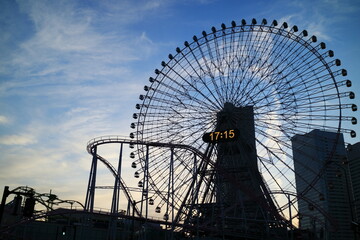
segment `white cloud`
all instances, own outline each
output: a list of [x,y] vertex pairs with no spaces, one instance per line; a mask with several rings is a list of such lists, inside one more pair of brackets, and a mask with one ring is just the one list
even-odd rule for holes
[[38,146],[31,148],[24,146],[11,146],[3,156],[6,161],[0,161],[0,185],[10,185],[11,187],[24,186],[26,185],[35,188],[37,192],[48,192],[50,188],[55,190],[55,194],[59,194],[59,197],[63,199],[74,199],[82,201],[86,188],[87,178],[86,176],[90,165],[89,163],[86,169],[79,164],[79,155],[73,155],[73,156],[63,149],[47,148],[46,143],[42,143],[43,146]]
[[135,16],[145,15],[146,10],[158,7],[145,5],[140,8],[132,4],[130,9],[121,8],[116,11],[112,5],[107,11],[113,12],[117,15],[104,20],[100,16],[100,26],[97,21],[98,13],[90,10],[80,10],[70,1],[38,1],[31,4],[20,1],[23,12],[28,14],[34,25],[34,31],[32,35],[20,44],[18,49],[13,49],[13,53],[1,60],[1,72],[13,77],[12,84],[6,82],[1,84],[2,91],[6,92],[11,89],[27,86],[39,86],[51,83],[59,84],[68,82],[85,83],[90,80],[101,82],[104,78],[108,80],[116,77],[118,81],[126,78],[125,73],[129,73],[128,63],[141,60],[151,55],[156,47],[155,45],[144,32],[131,31],[119,23],[117,30],[107,31],[113,20],[129,11],[133,11]]
[[8,124],[10,121],[6,116],[0,115],[0,124]]
[[[287,15],[279,19],[279,24],[282,24],[283,22],[287,22],[290,28],[291,27],[295,25],[299,27],[301,27],[298,31],[307,30],[309,35],[309,37],[307,38],[309,38],[313,35],[315,35],[319,40],[323,41],[327,41],[331,40],[331,34],[329,31],[329,19],[324,17],[320,14],[316,13],[309,19],[304,13],[305,10],[300,10],[300,13],[293,14]],[[301,23],[301,25],[298,24]]]
[[339,13],[353,13],[359,10],[360,8],[360,4],[358,1],[350,0],[323,0],[319,2],[323,2],[323,6],[326,6]]
[[6,135],[0,137],[0,144],[7,145],[28,145],[36,143],[37,141],[33,136],[29,135]]
[[[285,6],[291,10],[280,19],[288,22],[290,26],[297,25],[300,30],[304,29],[308,30],[309,36],[313,35],[317,36],[319,41],[324,41],[328,42],[332,41],[338,37],[336,33],[341,31],[347,21],[346,19],[351,17],[351,14],[356,14],[360,9],[360,2],[352,0],[332,0],[310,1],[295,0],[293,1],[284,1],[280,0],[278,3]],[[356,24],[356,19],[353,19],[355,26]]]

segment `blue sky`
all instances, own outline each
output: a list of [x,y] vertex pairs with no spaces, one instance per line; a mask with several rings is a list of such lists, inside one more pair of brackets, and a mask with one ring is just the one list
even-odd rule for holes
[[[342,66],[348,70],[348,77],[353,83],[353,91],[360,95],[360,0],[301,0],[297,1],[279,0],[270,1],[226,0],[184,0],[90,1],[18,1],[2,0],[0,4],[0,126],[0,192],[6,184],[12,188],[22,185],[28,185],[40,192],[46,192],[51,189],[62,198],[84,201],[91,160],[85,149],[88,140],[103,135],[128,135],[139,94],[143,93],[143,87],[163,60],[186,40],[191,40],[193,35],[200,35],[203,30],[210,30],[212,26],[220,27],[221,23],[229,24],[233,20],[240,22],[243,18],[250,22],[252,18],[285,21],[291,26],[296,24],[300,30],[306,29],[312,35],[316,35],[319,41],[324,41],[329,49],[334,50],[336,57],[342,60]],[[360,140],[345,136],[346,141],[354,143]],[[355,99],[359,107],[359,101]]]

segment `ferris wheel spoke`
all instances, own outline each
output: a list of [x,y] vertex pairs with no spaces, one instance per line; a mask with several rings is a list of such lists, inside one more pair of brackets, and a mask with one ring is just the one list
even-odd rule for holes
[[[297,68],[293,66],[291,62],[285,65],[284,68],[288,69],[292,69],[291,71],[287,71],[285,74],[281,74],[281,76],[282,77],[278,78],[280,76],[279,74],[275,74],[273,79],[272,81],[276,82],[281,81],[286,79],[288,83],[289,82],[295,82],[298,80],[296,79],[301,79],[305,77],[307,73],[306,71],[308,70],[303,70],[303,61],[301,61],[299,66],[297,66]],[[298,72],[301,68],[303,72],[301,74]],[[279,70],[280,73],[284,73],[284,71],[283,70]],[[297,84],[301,84],[304,82],[302,81],[298,81],[299,83]],[[313,70],[311,68],[307,68],[309,71],[309,69]],[[314,57],[310,55],[309,57]],[[316,59],[315,59],[315,60],[319,61]],[[308,79],[307,81],[309,81]],[[292,76],[294,77],[291,77]]]
[[240,57],[238,56],[243,56],[244,54],[244,45],[242,44],[244,41],[244,37],[245,33],[241,31],[240,31],[236,38],[234,36],[234,39],[236,39],[236,47],[234,50],[233,58],[234,58],[235,69],[233,73],[233,78],[231,90],[232,98],[229,99],[235,101],[234,99],[241,88],[241,86],[243,83],[243,79],[241,76],[242,71],[244,71],[242,61]]
[[[314,56],[311,52],[306,52],[305,55],[302,55],[302,51],[306,48],[300,46],[293,51],[290,51],[294,49],[292,49],[288,52],[286,56],[282,56],[281,59],[274,67],[277,71],[281,73],[286,73],[283,75],[287,76],[291,76],[293,74],[297,75],[299,70],[303,70],[305,64],[314,64],[313,61],[315,61],[319,62],[320,61],[316,58]],[[277,75],[274,75],[275,79],[276,79]],[[275,59],[279,56],[274,56]]]
[[312,118],[313,121],[323,121],[321,122],[328,121],[332,122],[347,121],[352,121],[350,120],[354,117],[348,116],[343,116],[345,115],[340,116],[336,115],[328,115],[330,114],[323,115],[311,114],[307,114],[307,112],[302,112],[297,114],[296,113],[296,118],[300,121],[306,121],[310,118]]
[[[307,79],[303,79],[302,83],[301,81],[300,81],[291,86],[293,86],[293,88],[296,88],[304,84],[309,84],[309,91],[313,91],[315,89],[319,89],[314,87],[318,84],[315,84],[314,86],[314,82],[319,82],[317,83],[326,88],[329,91],[333,90],[336,86],[332,81],[332,77],[328,75],[324,74],[324,75],[317,76],[315,77],[311,77]],[[338,76],[344,73],[343,72],[342,70],[338,70],[340,71],[335,71],[332,73],[334,76]],[[303,93],[307,89],[302,88]],[[292,79],[290,80],[296,80],[294,79],[296,78]]]
[[[214,90],[216,94],[216,97],[213,93],[213,96],[219,105],[220,106],[221,106],[221,102],[223,99],[223,95],[222,97],[220,90],[219,92],[219,87],[215,80],[215,76],[213,70],[212,63],[213,65],[213,57],[210,46],[208,45],[208,41],[206,41],[206,46],[208,51],[206,55],[203,49],[202,50],[203,45],[196,41],[198,52],[199,50],[201,58],[200,60],[205,64],[201,64],[197,58],[198,57],[195,57],[196,63],[199,65],[205,65],[207,75],[205,73],[204,77],[208,75],[211,81],[211,85],[214,87],[211,89],[208,88],[208,91],[212,93]],[[195,56],[194,51],[195,53],[195,50],[191,50],[193,56]],[[207,83],[203,85],[207,86]]]
[[273,176],[272,171],[270,171],[266,164],[264,163],[266,162],[260,161],[261,165],[266,169],[266,173],[269,174],[272,181],[273,182],[269,182],[269,179],[268,181],[268,185],[272,185],[274,182],[277,187],[277,189],[281,190],[283,191],[282,187],[276,179],[276,178],[277,177]]
[[[185,55],[181,52],[189,67],[190,66],[194,72],[197,76],[198,77],[190,77],[193,83],[191,86],[192,86],[192,88],[199,92],[199,90],[196,86],[196,83],[199,81],[203,86],[207,88],[208,91],[212,97],[216,102],[217,99],[215,95],[214,95],[212,91],[208,86],[208,85],[205,80],[206,72],[201,66],[197,58],[192,50],[190,48],[190,51],[192,55],[195,59],[199,67],[199,68],[203,74],[203,76],[201,76],[191,63],[188,59],[186,55]],[[182,71],[183,71],[187,72],[186,67],[185,67],[175,60],[182,69]],[[187,75],[191,76],[190,74]]]
[[[226,45],[220,44],[219,46],[218,40],[219,38],[215,36],[215,32],[214,35],[214,40],[215,58],[213,55],[212,60],[214,61],[212,64],[213,67],[217,73],[220,82],[219,87],[220,93],[222,97],[222,101],[225,102],[226,96],[226,91],[221,91],[223,87],[221,87],[226,85],[226,83],[224,79],[225,68],[223,65],[224,59],[225,61],[224,55],[226,58],[226,52],[222,51],[224,52],[220,53],[220,45],[222,45],[223,50],[224,49]],[[224,41],[226,38],[224,35],[221,39]],[[207,41],[206,43],[208,44],[209,42]],[[208,52],[211,53],[211,51]],[[225,97],[224,95],[225,93]]]
[[[289,169],[292,169],[290,165],[284,162],[277,154],[272,151],[273,150],[267,149],[268,153],[270,154],[280,162],[286,167]],[[277,165],[271,165],[275,168],[276,168],[278,173],[282,175],[280,176],[285,179],[288,183],[290,183],[292,188],[295,189],[295,185],[293,184],[293,180],[291,180],[284,174],[282,172],[278,167]],[[273,179],[279,187],[278,183],[274,177]],[[263,143],[257,142],[264,147],[267,147],[262,144]],[[279,188],[282,189],[282,187]]]
[[224,90],[225,96],[225,101],[228,102],[233,94],[232,89],[233,91],[234,81],[234,77],[233,79],[232,74],[235,70],[236,71],[237,67],[235,64],[236,62],[233,55],[234,47],[236,45],[234,35],[232,34],[225,33],[225,31],[222,33],[227,35],[223,37],[223,41],[221,45],[223,46],[223,50],[224,54],[223,58],[226,64],[225,68],[226,74],[225,72],[226,81]]
[[[162,81],[158,83],[165,86],[169,88],[180,95],[192,100],[194,99],[192,95],[190,94],[192,89],[194,91],[207,101],[203,102],[205,101],[201,101],[205,106],[211,104],[211,105],[215,105],[215,102],[214,102],[208,97],[213,96],[211,92],[212,91],[209,91],[209,95],[206,95],[190,82],[187,80],[176,71],[172,71],[174,72],[176,76],[180,77],[189,87],[189,89],[187,89],[181,84],[173,78],[170,76],[164,73],[161,74],[165,75],[163,76],[170,80],[177,85],[178,85],[179,88],[184,90],[185,91],[181,91],[175,88],[173,88],[168,85]],[[217,99],[215,98],[214,100],[216,101]]]
[[[257,60],[255,56],[256,56],[257,55],[253,53],[255,52],[255,53],[258,51],[254,50],[249,50],[251,53],[251,55],[249,53],[249,56],[254,56],[250,61],[251,62],[255,62]],[[255,41],[254,39],[255,43],[257,41],[259,41],[260,36],[261,35],[257,32],[255,36]],[[261,47],[257,46],[255,47],[259,48]],[[229,90],[227,89],[226,89],[227,91]],[[229,74],[230,76],[230,71]]]
[[[314,90],[314,82],[318,81],[317,82],[322,86],[322,82],[327,82],[332,78],[325,74],[323,75],[315,75],[308,77],[307,78],[305,74],[299,74],[295,76],[289,78],[289,80],[293,80],[294,83],[296,83],[291,86],[294,88],[296,88],[303,85],[307,87],[303,88],[302,89],[303,93],[305,91],[317,90],[320,88],[315,88]],[[297,81],[296,79],[302,79],[302,81]],[[332,85],[333,88],[336,86]],[[285,75],[284,78],[286,77]],[[306,88],[308,87],[309,89]]]
[[[250,56],[249,50],[251,35],[252,35],[251,32],[245,32],[243,33],[247,36],[246,37],[244,40],[244,45],[241,46],[241,51],[238,56],[239,67],[240,75],[239,79],[241,79],[240,85],[238,87],[237,91],[241,92],[240,93],[239,95],[242,96],[243,92],[244,91],[245,91],[251,82],[252,81],[247,81],[247,78],[249,70],[249,61],[251,54]],[[241,86],[241,83],[243,83],[246,85]],[[244,82],[245,79],[245,84]]]
[[[276,59],[281,57],[282,59],[286,59],[290,56],[292,56],[291,51],[285,52],[284,51],[289,48],[292,49],[292,44],[296,44],[293,42],[288,45],[284,44],[287,43],[289,39],[287,38],[280,38],[280,35],[274,35],[276,36],[268,41],[270,43],[275,47],[268,46],[264,48],[264,54],[266,51],[265,59],[264,63],[272,62],[272,59]],[[271,63],[263,72],[263,76],[270,76],[280,65],[280,63],[275,66],[272,65],[275,65]],[[268,48],[269,49],[271,50],[269,52]],[[272,66],[271,67],[271,68],[268,67]]]
[[[183,89],[183,91],[181,91],[177,88],[170,87],[170,86],[162,82],[158,84],[160,84],[164,87],[170,89],[174,91],[174,93],[178,94],[178,96],[180,96],[185,99],[195,101],[193,102],[198,102],[202,105],[211,107],[212,106],[208,104],[210,103],[213,104],[213,103],[206,95],[202,94],[201,95],[203,98],[207,100],[207,102],[199,99],[195,97],[191,96],[191,89],[196,89],[193,85],[189,84],[189,88],[185,88],[185,86],[181,84],[178,83],[178,82],[171,78],[168,78],[177,84],[180,89]],[[176,99],[175,96],[177,95],[171,95],[171,97]],[[156,91],[162,93],[158,88]],[[195,90],[198,91],[200,90]],[[181,98],[176,98],[179,99]]]

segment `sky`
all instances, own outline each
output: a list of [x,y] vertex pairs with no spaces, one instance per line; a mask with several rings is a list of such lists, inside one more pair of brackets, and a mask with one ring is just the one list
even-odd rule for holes
[[[71,199],[84,202],[90,169],[91,157],[86,151],[87,142],[93,138],[105,135],[129,136],[132,113],[136,112],[135,104],[139,103],[138,96],[144,92],[143,87],[163,60],[185,41],[191,41],[194,34],[200,36],[203,30],[210,31],[212,26],[219,27],[223,23],[230,25],[232,20],[236,21],[266,18],[269,22],[275,19],[280,23],[286,21],[290,26],[297,25],[300,30],[307,29],[310,35],[315,35],[335,52],[335,56],[341,60],[343,68],[348,69],[348,77],[353,83],[352,91],[360,95],[360,0],[354,0],[236,0],[115,0],[91,1],[71,0],[48,1],[44,0],[32,1],[1,0],[0,5],[0,179],[0,192],[5,185],[12,189],[19,186],[31,186],[39,193],[51,191],[63,199]],[[104,182],[113,178],[105,169],[99,169]],[[105,193],[100,205],[104,208],[111,200]],[[360,140],[344,136],[347,142],[354,143]],[[106,152],[109,157],[117,154]],[[354,102],[360,106],[359,98]],[[355,128],[360,136],[359,126]]]

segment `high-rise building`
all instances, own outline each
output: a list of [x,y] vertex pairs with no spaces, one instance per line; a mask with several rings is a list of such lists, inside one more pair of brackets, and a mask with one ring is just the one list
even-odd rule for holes
[[[202,216],[206,216],[207,220],[214,219],[213,227],[221,227],[222,232],[233,231],[236,229],[239,239],[287,239],[287,230],[282,217],[277,211],[275,204],[259,172],[257,157],[254,118],[254,111],[252,106],[237,107],[230,103],[225,103],[223,109],[217,115],[217,123],[215,133],[218,133],[219,140],[217,144],[217,159],[215,165],[214,178],[216,193],[216,200],[214,204],[201,205]],[[233,138],[236,131],[241,132],[235,141],[227,141],[223,139],[228,137]],[[219,218],[214,218],[214,213],[220,216],[225,216],[220,223]]]
[[348,164],[344,164],[347,160],[347,156],[344,142],[343,135],[337,133],[318,130],[314,130],[304,135],[295,135],[292,139],[292,144],[296,185],[298,198],[299,222],[300,228],[308,231],[314,234],[315,239],[341,240],[354,239],[354,233],[351,227],[351,222],[353,218],[353,213],[350,207],[352,192],[350,181]]
[[347,149],[348,159],[349,169],[350,171],[351,181],[353,189],[354,200],[351,204],[354,210],[355,216],[355,220],[356,222],[360,222],[360,142],[357,143],[352,145],[348,145]]

